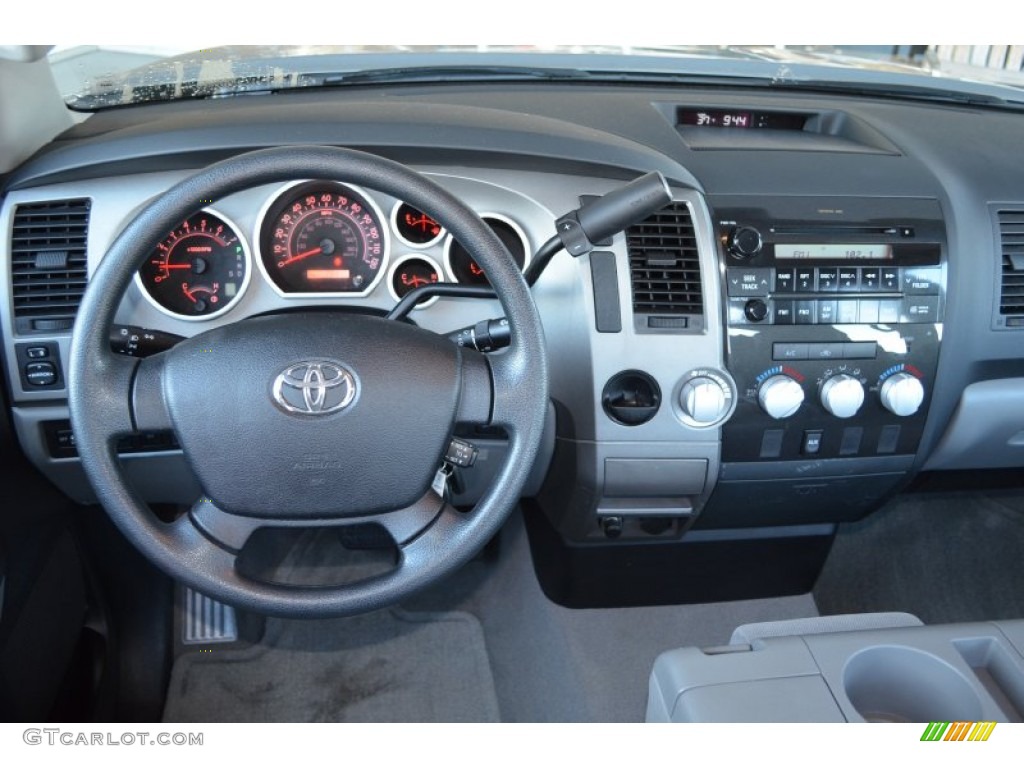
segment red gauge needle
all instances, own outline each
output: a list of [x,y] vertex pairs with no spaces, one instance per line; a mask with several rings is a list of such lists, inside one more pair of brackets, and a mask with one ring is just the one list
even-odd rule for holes
[[283,267],[289,264],[311,256],[317,255],[323,252],[323,246],[314,248],[292,256],[278,263],[278,267]]
[[176,269],[192,269],[192,264],[164,264],[161,268],[169,270]]

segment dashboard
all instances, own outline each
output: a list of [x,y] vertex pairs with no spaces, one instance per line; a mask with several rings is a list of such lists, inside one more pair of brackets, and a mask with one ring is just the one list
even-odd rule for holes
[[[756,570],[727,597],[804,590],[837,523],[862,518],[925,469],[1024,467],[1024,316],[1020,235],[1024,230],[1024,117],[1012,112],[833,95],[654,86],[501,85],[374,88],[132,107],[93,114],[7,177],[0,217],[0,322],[14,421],[25,454],[63,491],[82,502],[92,498],[75,454],[63,380],[76,298],[117,234],[149,200],[211,161],[257,147],[322,143],[363,149],[406,163],[459,197],[485,219],[523,269],[562,215],[648,171],[661,171],[673,191],[671,205],[578,258],[560,250],[532,288],[549,346],[552,403],[547,437],[527,492],[538,510],[530,529],[544,589],[566,605],[644,602],[654,577],[628,565],[651,555],[658,564],[659,589],[701,600],[719,596],[706,582],[726,581],[735,558],[789,561],[779,581]],[[386,313],[411,289],[436,282],[486,286],[486,275],[431,215],[386,195],[331,177],[260,186],[217,200],[196,200],[196,213],[157,244],[121,303],[113,340],[128,354],[145,354],[189,336],[254,315],[303,308]],[[200,490],[171,436],[139,434],[122,445],[125,467],[142,494],[152,502],[192,503]],[[495,300],[441,297],[415,308],[411,321],[444,335],[501,315]],[[471,506],[504,454],[502,434],[463,435],[481,449],[478,465],[460,472],[455,501]],[[621,586],[633,578],[644,599]],[[662,578],[669,561],[679,583]]]

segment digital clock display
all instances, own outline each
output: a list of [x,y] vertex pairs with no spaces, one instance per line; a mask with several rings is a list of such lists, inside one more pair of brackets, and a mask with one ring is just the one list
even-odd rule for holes
[[886,244],[795,244],[777,243],[774,247],[776,259],[810,259],[833,260],[891,260],[893,256],[893,250],[891,246]]
[[681,124],[702,127],[749,128],[753,126],[752,114],[748,112],[730,112],[709,110],[705,111],[698,110],[681,113]]
[[802,131],[807,120],[807,114],[750,111],[750,110],[733,110],[688,108],[678,108],[677,115],[677,123],[679,127],[696,128],[715,128],[738,129]]

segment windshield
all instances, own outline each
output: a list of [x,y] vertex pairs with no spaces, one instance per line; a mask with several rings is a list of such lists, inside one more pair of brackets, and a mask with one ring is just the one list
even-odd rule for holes
[[981,103],[1024,104],[1024,77],[1020,75],[1024,46],[820,46],[224,46],[193,50],[170,47],[57,46],[48,54],[55,78],[69,108],[91,111],[123,105],[183,99],[205,99],[306,88],[382,83],[587,79],[614,81],[730,82],[775,87],[832,87],[918,98],[960,98]]

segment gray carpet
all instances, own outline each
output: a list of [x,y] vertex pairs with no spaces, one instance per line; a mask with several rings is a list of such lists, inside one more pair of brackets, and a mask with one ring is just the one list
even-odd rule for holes
[[503,721],[536,722],[642,722],[645,715],[649,676],[656,657],[662,652],[682,646],[726,645],[736,626],[760,621],[817,616],[811,595],[713,604],[609,609],[566,609],[546,599],[534,575],[525,528],[517,514],[502,532],[500,556],[495,563],[473,562],[449,580],[408,604],[419,609],[469,611],[480,619],[486,636]]
[[498,705],[480,623],[467,613],[422,614],[387,610],[347,620],[297,621],[269,620],[263,642],[250,648],[185,654],[174,665],[164,717],[166,722],[493,722],[498,720]]
[[[403,610],[344,620],[304,622],[269,621],[267,635],[256,648],[180,656],[175,665],[165,718],[176,721],[359,720],[495,720],[529,722],[640,722],[644,719],[649,675],[656,656],[675,647],[726,645],[735,627],[752,622],[817,616],[811,595],[703,605],[577,610],[557,606],[544,596],[535,577],[523,519],[516,513],[502,532],[498,556],[476,560],[445,581],[403,605]],[[279,568],[301,583],[325,583],[341,572],[331,564],[330,539],[302,537]]]
[[982,493],[915,494],[900,497],[864,521],[842,526],[813,595],[822,614],[882,611],[905,611],[916,615],[928,624],[1024,617],[1024,492],[997,491]]

